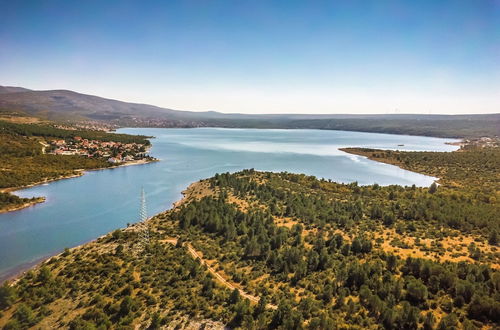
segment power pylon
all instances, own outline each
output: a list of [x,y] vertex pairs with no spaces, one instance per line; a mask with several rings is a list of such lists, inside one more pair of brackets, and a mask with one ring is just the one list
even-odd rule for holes
[[142,188],[141,191],[141,203],[140,216],[140,220],[141,222],[145,222],[147,219],[147,213],[146,200],[144,188]]
[[140,213],[139,211],[140,219],[136,225],[138,233],[139,239],[136,245],[136,251],[135,251],[137,255],[143,255],[147,254],[147,248],[150,243],[150,233],[147,214],[146,199],[144,188],[142,188],[141,192]]

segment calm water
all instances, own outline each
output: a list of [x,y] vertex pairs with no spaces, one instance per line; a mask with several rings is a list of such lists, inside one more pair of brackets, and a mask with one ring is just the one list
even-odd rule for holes
[[393,184],[427,186],[433,182],[432,178],[341,152],[336,148],[352,146],[407,150],[451,151],[457,148],[443,143],[449,140],[435,138],[352,132],[308,130],[203,129],[141,129],[121,129],[120,132],[155,136],[151,153],[162,161],[151,164],[88,172],[83,177],[58,181],[16,192],[22,197],[45,196],[47,202],[22,210],[0,215],[0,279],[23,267],[42,258],[56,253],[67,247],[72,247],[138,220],[140,190],[142,185],[147,193],[148,210],[151,215],[167,209],[181,197],[181,193],[191,182],[212,176],[218,172],[231,172],[253,167],[258,170],[300,172],[341,182],[357,181],[361,184],[378,183],[382,185]]

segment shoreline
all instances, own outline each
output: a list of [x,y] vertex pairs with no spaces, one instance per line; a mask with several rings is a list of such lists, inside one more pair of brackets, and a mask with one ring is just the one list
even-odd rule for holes
[[[430,133],[412,134],[406,133],[386,132],[375,130],[361,130],[343,129],[337,128],[333,129],[329,128],[309,128],[287,127],[242,127],[220,126],[203,126],[181,127],[172,127],[150,126],[126,126],[122,127],[118,127],[117,129],[127,129],[129,128],[134,129],[138,128],[155,129],[226,129],[243,130],[247,129],[264,130],[308,130],[331,131],[347,132],[366,133],[382,134],[402,136],[421,137],[426,137],[444,139],[454,139],[462,141],[468,138],[463,136],[447,136],[449,135],[440,136]],[[458,142],[450,142],[453,143],[460,143]]]
[[[16,267],[2,275],[0,275],[0,286],[6,283],[10,285],[14,285],[27,273],[32,270],[36,269],[52,259],[62,254],[64,250],[56,252],[57,253],[41,257],[35,260],[24,263]],[[204,180],[204,179],[192,183],[185,189],[181,193],[182,197],[173,203],[171,208],[162,211],[147,219],[149,221],[164,213],[179,207],[188,200],[191,196],[192,191],[196,189]],[[99,240],[113,232],[113,230],[93,239],[82,243],[68,249],[71,251],[84,247],[85,245]],[[129,227],[117,228],[118,229],[125,229],[133,227],[136,223],[132,223]],[[134,166],[138,164],[130,164]]]
[[[7,193],[12,193],[16,191],[34,187],[56,181],[75,178],[83,176],[86,172],[103,170],[112,169],[129,166],[140,165],[144,165],[149,163],[158,162],[161,160],[154,158],[155,159],[147,160],[142,159],[128,162],[107,167],[87,169],[77,169],[73,171],[77,173],[65,175],[55,178],[42,180],[28,185],[13,187],[4,188],[0,189],[0,192]],[[37,201],[26,203],[19,207],[3,209],[0,209],[0,214],[5,213],[16,211],[35,205],[46,201],[44,196],[39,197],[35,197]]]
[[46,198],[44,197],[33,197],[35,198],[31,201],[24,203],[20,205],[15,206],[7,207],[3,209],[0,209],[0,214],[5,213],[18,211],[35,205],[38,204],[45,202]]
[[[434,176],[434,175],[426,173],[418,172],[408,168],[405,168],[401,162],[394,161],[386,158],[376,158],[371,155],[373,151],[379,149],[374,149],[358,147],[347,147],[337,149],[346,153],[363,157],[372,161],[390,165],[395,166],[401,169],[412,172],[435,178],[434,182],[439,185],[442,178]],[[455,150],[450,152],[458,152],[462,149]],[[380,151],[388,151],[384,149],[380,149]]]
[[[56,257],[62,253],[62,250],[56,254],[44,257],[32,262],[28,262],[15,268],[11,271],[7,272],[4,277],[0,275],[0,285],[6,282],[12,281],[11,286],[15,283],[30,270],[35,269],[51,259],[51,258]],[[11,192],[58,180],[73,178],[84,175],[85,171],[90,171],[103,170],[127,166],[140,165],[161,161],[157,158],[150,160],[139,160],[104,168],[88,169],[79,169],[77,174],[73,174],[68,176],[47,180],[21,187],[8,188],[0,191]],[[205,180],[203,179],[190,183],[181,193],[181,198],[178,200],[172,203],[172,207],[158,213],[147,220],[150,220],[166,212],[174,209],[183,205],[189,198],[193,197],[191,193]],[[365,157],[368,159],[382,163],[393,165],[405,170],[408,170],[396,162],[385,161],[382,159],[376,159],[361,151],[364,148],[349,147],[345,148],[339,148],[340,151],[356,155]],[[75,246],[69,249],[71,250],[79,248],[89,243],[96,241],[110,233],[109,232],[94,239]],[[456,143],[462,143],[463,139],[459,142],[453,142]],[[437,178],[436,182],[441,179]],[[27,206],[35,205],[36,203]],[[419,174],[428,175],[424,173]]]
[[[0,275],[0,285],[3,285],[5,283],[9,283],[9,285],[14,285],[24,276],[30,271],[36,269],[40,267],[44,264],[50,261],[52,258],[60,256],[64,252],[66,248],[53,254],[43,256],[32,261],[29,261],[12,269],[11,271],[7,271],[4,275]],[[73,247],[67,249],[71,251],[77,249],[81,248],[87,244],[94,242],[110,234],[112,232],[108,232],[94,239],[84,242]]]

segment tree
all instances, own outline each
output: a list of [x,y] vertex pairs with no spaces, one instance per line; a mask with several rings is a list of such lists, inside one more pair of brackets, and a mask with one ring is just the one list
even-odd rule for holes
[[115,255],[119,256],[123,256],[124,247],[123,244],[119,244],[116,248],[115,251]]
[[18,330],[23,329],[23,328],[19,322],[15,319],[11,319],[3,328],[3,330]]
[[303,278],[307,275],[307,265],[304,261],[300,261],[297,267],[294,275],[292,278],[292,284],[294,285]]
[[395,255],[391,254],[387,257],[387,267],[390,271],[394,271],[397,265],[397,257]]
[[0,309],[4,309],[9,307],[13,304],[17,297],[15,288],[11,286],[6,282],[0,288]]
[[319,258],[318,269],[323,270],[327,269],[329,267],[330,261],[329,255],[326,248],[323,248],[320,253]]
[[402,324],[404,329],[417,329],[420,311],[419,309],[415,307],[410,305],[407,301],[403,301],[402,306],[402,315],[401,317],[403,324]]
[[408,283],[407,288],[407,296],[408,300],[413,302],[416,303],[421,303],[425,301],[427,299],[428,295],[427,287],[419,280],[413,279]]
[[313,272],[317,270],[319,265],[319,256],[317,252],[313,250],[310,250],[307,257],[308,269],[309,272]]
[[232,292],[229,298],[229,302],[232,304],[235,304],[239,302],[240,300],[241,299],[239,290],[236,287]]
[[362,249],[362,247],[360,239],[357,236],[352,242],[351,247],[351,251],[355,254],[361,253]]
[[119,315],[123,317],[126,316],[137,309],[137,303],[129,296],[125,296],[120,305]]
[[35,314],[34,313],[30,307],[23,303],[21,303],[18,307],[14,315],[17,320],[24,326],[28,327],[34,325],[36,322]]
[[452,314],[447,315],[441,319],[440,323],[438,324],[437,329],[440,330],[457,329],[458,321],[457,317],[455,313],[450,313]]
[[159,312],[155,312],[152,317],[151,323],[148,329],[159,329],[161,325],[161,318]]
[[47,266],[42,266],[38,275],[38,281],[44,284],[48,282],[52,279],[52,275],[51,272]]
[[396,329],[397,327],[397,315],[395,311],[391,308],[387,308],[389,309],[384,310],[381,317],[382,321],[382,323],[386,329]]
[[395,221],[395,217],[393,213],[387,212],[389,213],[385,213],[383,219],[383,224],[387,227],[391,226]]
[[383,213],[382,209],[379,204],[375,204],[371,209],[370,216],[371,219],[382,219]]
[[435,317],[432,311],[428,311],[426,315],[423,324],[423,329],[426,330],[430,330],[434,329],[435,319]]
[[112,236],[113,240],[118,240],[122,238],[123,237],[123,233],[120,229],[116,229],[116,230],[112,232]]
[[255,315],[257,316],[264,313],[266,309],[267,303],[267,298],[266,296],[262,296],[259,301],[254,311]]
[[490,234],[488,240],[489,244],[492,245],[497,245],[498,243],[498,235],[496,230],[493,230]]
[[300,314],[292,309],[288,301],[282,301],[279,305],[273,316],[273,319],[271,323],[271,328],[294,329],[300,329],[302,325],[302,318]]
[[336,325],[334,320],[327,315],[326,313],[322,313],[319,318],[314,318],[310,320],[309,327],[311,329],[316,329],[320,330],[327,329],[334,329]]
[[213,289],[214,285],[212,279],[208,276],[207,275],[203,281],[202,294],[207,297],[211,298],[213,293]]
[[249,325],[248,323],[253,323],[253,320],[251,316],[249,300],[245,299],[246,300],[239,300],[232,308],[235,313],[234,317],[233,318],[229,323],[228,325],[232,328],[240,328],[240,326],[242,326],[244,321]]
[[485,321],[490,320],[494,322],[500,321],[500,304],[493,299],[489,297],[485,296],[474,295],[474,296],[468,308],[468,314],[470,318],[476,319],[481,321]]
[[259,256],[261,251],[260,246],[255,238],[252,238],[248,243],[245,248],[245,255],[250,258]]

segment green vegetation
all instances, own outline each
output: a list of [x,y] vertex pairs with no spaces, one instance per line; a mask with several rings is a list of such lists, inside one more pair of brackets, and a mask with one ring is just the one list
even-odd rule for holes
[[[326,329],[337,328],[434,329],[500,327],[500,268],[498,247],[499,207],[496,200],[482,198],[494,185],[488,165],[483,171],[462,179],[459,170],[448,169],[442,179],[446,184],[425,188],[334,183],[308,176],[286,173],[265,173],[248,170],[233,174],[221,174],[191,186],[182,204],[149,220],[150,244],[141,248],[136,225],[116,232],[73,251],[68,250],[22,278],[16,285],[0,288],[0,303],[4,311],[0,319],[7,329],[32,325],[43,328],[68,327],[72,329],[149,327],[156,328],[166,324],[179,328],[216,321],[234,328],[255,329]],[[205,262],[228,282],[261,299],[253,303],[214,277]],[[395,159],[413,159],[407,166],[425,166],[427,154],[397,153]],[[459,155],[457,159],[472,159],[462,165],[470,170],[489,162],[488,153],[484,160],[472,161],[473,157]],[[194,259],[189,244],[203,257],[203,264]]]
[[295,128],[322,129],[355,131],[381,133],[441,137],[464,138],[476,138],[484,136],[500,136],[500,121],[497,115],[470,117],[466,118],[459,116],[416,116],[413,119],[411,115],[405,116],[398,116],[396,115],[385,118],[378,118],[374,116],[371,118],[353,118],[297,120],[286,123],[287,128]]
[[50,120],[81,121],[96,120],[128,127],[229,127],[247,128],[320,129],[370,132],[442,137],[475,138],[486,136],[500,136],[500,114],[459,115],[415,115],[409,114],[375,115],[296,115],[289,114],[269,115],[226,114],[214,112],[194,112],[163,109],[143,104],[128,103],[67,91],[26,91],[21,93],[17,92],[0,94],[0,115],[11,116],[27,115]]
[[[435,320],[433,326],[446,327],[448,323],[470,327],[479,327],[483,323],[498,323],[500,273],[487,265],[492,262],[498,269],[498,253],[479,252],[478,261],[458,262],[448,261],[440,262],[444,249],[436,246],[436,253],[420,258],[390,253],[382,244],[380,234],[386,227],[396,230],[392,238],[403,237],[419,238],[439,242],[446,236],[459,240],[473,236],[485,244],[485,236],[489,231],[485,226],[498,228],[498,206],[484,212],[491,204],[458,199],[459,203],[454,203],[454,198],[443,191],[436,192],[415,188],[344,185],[322,181],[302,175],[247,172],[218,175],[210,180],[213,189],[220,192],[186,205],[173,215],[183,232],[175,232],[188,240],[199,240],[198,248],[222,262],[221,268],[236,273],[233,279],[280,306],[278,310],[287,306],[287,317],[278,321],[274,317],[269,324],[289,328],[293,325],[318,324],[323,320],[340,327],[345,326],[399,328],[416,328]],[[253,206],[245,211],[239,208],[237,201],[243,199]],[[461,216],[464,222],[447,222]],[[426,321],[421,315],[435,315]],[[267,278],[259,280],[261,274],[270,274]]]
[[9,193],[0,192],[0,210],[7,209],[15,209],[24,205],[27,203],[34,203],[42,201],[44,199],[36,198],[21,198],[15,195],[13,195]]
[[483,148],[468,147],[456,152],[412,152],[390,151],[362,148],[349,148],[341,149],[347,152],[360,155],[365,156],[371,159],[395,165],[416,172],[422,173],[440,178],[439,183],[447,188],[452,189],[458,193],[469,194],[474,195],[474,199],[478,199],[487,202],[496,203],[499,196],[500,170],[500,148]]
[[[438,183],[427,188],[349,184],[340,184],[300,174],[258,172],[253,170],[215,175],[190,187],[183,202],[176,207],[149,220],[149,242],[143,242],[140,226],[131,226],[73,250],[67,250],[21,278],[16,284],[0,286],[0,325],[5,329],[66,327],[72,329],[118,329],[202,326],[216,325],[247,329],[459,329],[499,328],[500,324],[500,259],[498,234],[500,230],[498,190],[500,159],[497,149],[473,148],[452,153],[401,152],[366,149],[347,149],[347,151],[441,178]],[[36,151],[37,141],[32,138],[17,136],[15,151],[29,158],[45,156]],[[9,151],[9,144],[4,142],[4,150]]]
[[33,136],[49,138],[58,138],[62,139],[69,138],[73,138],[78,136],[84,139],[104,141],[109,141],[125,143],[136,143],[150,145],[150,142],[146,136],[122,134],[112,134],[101,131],[79,130],[67,130],[53,127],[53,125],[29,124],[18,124],[0,121],[0,133],[6,133],[12,135],[14,134],[28,137]]
[[[80,131],[64,130],[45,125],[23,124],[16,124],[0,121],[0,189],[19,187],[80,174],[82,169],[89,169],[106,168],[112,166],[105,158],[92,158],[76,155],[70,155],[60,156],[43,153],[43,146],[48,139],[71,138],[77,136],[93,139],[101,139],[106,141],[137,142],[149,144],[145,137],[121,134],[112,134],[96,131]],[[39,202],[41,199],[22,199],[5,192],[0,192],[0,211],[12,209],[27,203]]]
[[76,169],[88,169],[108,167],[111,165],[103,159],[93,159],[76,155],[62,156],[43,154],[40,140],[19,135],[5,134],[0,134],[0,150],[2,165],[0,172],[0,188],[5,188],[23,186],[39,182],[77,174]]
[[[8,321],[0,316],[0,325],[7,329],[23,328],[35,325],[41,328],[65,327],[71,329],[118,328],[129,329],[139,321],[156,328],[163,325],[176,323],[180,325],[194,318],[201,320],[212,318],[217,319],[230,319],[237,316],[237,309],[249,309],[249,304],[238,297],[231,296],[231,292],[216,285],[208,272],[181,247],[161,243],[156,235],[153,243],[138,256],[134,253],[138,243],[138,234],[133,230],[117,231],[95,242],[73,251],[67,250],[38,269],[27,274],[14,286],[3,285],[0,289],[0,308],[8,312],[15,309]],[[75,313],[65,314],[71,309]]]
[[[340,115],[336,118],[325,116],[321,118],[314,118],[314,114],[309,117],[305,114],[303,118],[295,119],[293,115],[277,115],[273,116],[259,115],[254,116],[244,115],[216,116],[215,118],[199,116],[194,116],[191,122],[187,122],[183,127],[196,127],[200,126],[211,127],[246,128],[285,129],[312,129],[333,130],[396,134],[451,138],[478,138],[486,136],[500,136],[500,117],[497,113],[492,115],[449,116],[403,115],[374,115],[344,116]],[[160,119],[156,121],[140,120],[128,120],[121,118],[116,122],[126,126],[151,127],[174,127],[180,125],[174,120]]]

